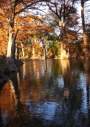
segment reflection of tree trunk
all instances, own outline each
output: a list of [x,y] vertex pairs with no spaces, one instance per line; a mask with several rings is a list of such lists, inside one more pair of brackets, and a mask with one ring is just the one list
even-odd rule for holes
[[12,82],[11,84],[10,82],[12,92],[19,103],[20,99],[20,98],[18,90],[18,84],[17,77],[17,73],[14,73],[9,75],[10,79]]
[[0,108],[0,126],[3,127],[3,125],[4,127],[2,118],[1,113],[1,106]]
[[45,59],[44,62],[45,71],[47,71],[47,59]]
[[87,97],[88,109],[89,107],[89,100],[90,102],[89,97],[89,73],[86,73],[86,77],[87,89]]
[[45,48],[45,59],[47,59],[47,48]]
[[45,48],[43,49],[44,55],[44,60],[45,58]]
[[[63,74],[63,79],[64,79],[64,97],[68,97],[71,92],[71,91],[69,91],[69,89],[66,89],[70,87],[70,61],[69,60],[61,60],[61,66],[62,66],[62,74]],[[72,90],[70,89],[70,90]]]
[[18,116],[19,120],[18,118],[18,125],[22,125],[20,124],[24,125],[24,122],[23,115],[26,113],[22,111],[24,111],[23,108],[22,103],[21,105],[20,97],[18,89],[18,82],[17,77],[17,73],[16,73],[9,75],[10,79],[12,82],[11,87],[14,89],[11,89],[13,94],[14,94],[15,97],[17,102],[16,103],[16,108],[17,106],[16,111],[13,117]]
[[90,124],[90,97],[89,92],[90,94],[89,89],[90,89],[89,86],[90,88],[89,83],[89,69],[90,69],[89,65],[89,61],[85,61],[84,67],[86,72],[86,82],[87,88],[86,86],[87,90],[87,104],[88,112],[89,116],[88,114],[89,118],[88,117],[89,122],[89,126]]
[[17,76],[17,80],[19,86],[20,84],[20,76],[18,71]]
[[45,46],[44,51],[44,59],[47,59],[47,48]]
[[23,67],[23,78],[27,77],[26,76],[26,62],[24,62]]
[[67,70],[67,69],[70,70],[70,61],[68,60],[61,60],[62,70],[63,75],[66,75],[68,73]]
[[86,79],[87,91],[87,99],[88,107],[89,109],[89,102],[90,104],[89,100],[90,102],[89,98],[90,100],[89,95],[89,68],[90,70],[89,65],[89,61],[85,61],[84,67],[86,72]]

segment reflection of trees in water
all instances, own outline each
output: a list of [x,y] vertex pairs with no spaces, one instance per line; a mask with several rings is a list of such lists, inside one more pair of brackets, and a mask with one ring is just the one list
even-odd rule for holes
[[88,114],[89,114],[88,117],[89,115],[88,119],[89,123],[88,126],[90,126],[90,61],[88,60],[84,62],[84,68],[86,73],[86,77],[87,91],[87,100]]
[[[82,110],[81,112],[82,108],[83,90],[80,88],[78,88],[78,83],[80,82],[78,82],[80,74],[80,65],[78,69],[77,63],[75,63],[69,66],[69,65],[70,64],[66,61],[63,61],[62,65],[62,70],[63,68],[62,74],[63,72],[64,86],[64,99],[63,103],[64,103],[62,107],[63,107],[62,110],[64,116],[64,112],[63,108],[65,108],[65,117],[67,116],[66,123],[69,123],[70,124],[72,120],[73,122],[74,120],[74,125],[75,123],[79,126],[80,126],[84,125],[83,120],[81,121],[79,120],[84,119],[88,120],[87,119],[87,114],[85,115],[84,116]],[[65,64],[63,64],[64,62],[68,63],[67,65]],[[68,93],[68,94],[66,97],[66,93]],[[61,120],[64,122],[66,121]],[[64,68],[64,65],[66,66]],[[77,117],[75,116],[76,114],[77,116]],[[84,123],[87,124],[87,123],[88,122]],[[67,114],[66,112],[67,109]],[[71,119],[71,121],[69,120]],[[82,125],[78,125],[80,124]],[[79,117],[80,116],[82,117]],[[64,120],[64,117],[63,118]]]
[[53,75],[53,76],[57,78],[57,77],[61,75],[62,70],[60,69],[62,69],[61,66],[61,61],[59,60],[52,60],[51,67]]
[[[1,112],[1,106],[0,109],[0,126],[3,127],[4,126],[3,123]],[[1,105],[1,104],[0,103],[0,105]]]
[[1,92],[0,100],[1,108],[1,114],[0,114],[3,118],[4,121],[1,122],[5,125],[4,126],[10,127],[9,126],[17,127],[15,126],[19,127],[18,126],[20,127],[21,125],[21,127],[25,125],[25,116],[27,116],[25,112],[24,113],[24,109],[23,106],[25,106],[21,104],[20,97],[18,89],[17,74],[18,73],[14,73],[10,75],[9,74],[10,79],[3,88]]
[[[72,123],[70,124],[75,124],[75,123],[81,126],[84,125],[83,120],[83,119],[87,120],[87,117],[84,115],[83,114],[81,110],[82,98],[82,89],[78,89],[77,86],[77,81],[79,77],[80,72],[78,73],[77,74],[78,69],[76,68],[75,67],[74,71],[71,69],[73,68],[67,68],[66,66],[65,73],[64,72],[63,76],[65,83],[64,81],[65,86],[64,84],[65,89],[61,88],[63,89],[58,89],[58,83],[56,83],[57,80],[56,79],[53,75],[53,73],[49,78],[47,84],[47,86],[49,90],[46,94],[45,98],[48,102],[49,100],[50,102],[50,98],[52,93],[53,100],[51,100],[52,101],[60,102],[61,101],[60,105],[62,105],[62,107],[60,111],[60,113],[58,108],[59,106],[55,109],[56,113],[55,117],[54,115],[54,120],[51,121],[51,124],[54,123],[53,125],[58,124],[65,125],[65,122],[69,124]],[[69,95],[67,97],[63,96],[60,95],[63,95],[63,91],[66,89],[70,90],[69,91]],[[34,111],[36,107],[34,107],[33,109]],[[58,123],[55,123],[55,121],[58,121]],[[44,90],[46,86],[46,84],[45,85]],[[60,122],[60,118],[62,118],[61,120]],[[84,123],[87,124],[87,122]],[[45,91],[44,94],[45,96]],[[82,117],[82,122],[81,120]],[[73,73],[71,72],[73,71]],[[69,81],[68,79],[69,77]],[[45,83],[47,83],[45,82],[43,82]],[[77,116],[78,114],[78,118]]]

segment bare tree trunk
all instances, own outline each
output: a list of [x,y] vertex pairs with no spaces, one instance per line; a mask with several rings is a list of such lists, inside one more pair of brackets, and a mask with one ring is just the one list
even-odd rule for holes
[[[84,37],[85,34],[85,26],[84,13],[84,4],[83,0],[81,0],[81,15],[82,21],[83,33],[83,39],[85,36]],[[84,44],[86,44],[86,40],[84,40]]]
[[60,36],[61,50],[61,59],[64,59],[65,57],[64,43],[64,39],[62,38],[64,38],[65,26],[65,0],[64,1],[64,9],[63,18],[63,22],[61,19],[62,8],[61,7],[60,14],[59,22],[60,30]]
[[89,48],[87,40],[87,34],[85,29],[85,25],[84,12],[84,0],[81,0],[81,10],[82,24],[83,30],[83,34],[84,48],[83,49],[85,53],[85,59],[89,58]]
[[22,53],[23,59],[25,55],[24,52],[24,46],[22,42],[21,45],[22,49]]
[[60,37],[61,49],[61,59],[64,59],[64,49],[63,36],[63,28],[61,19],[59,20],[60,32]]
[[65,0],[64,1],[64,8],[63,19],[63,33],[65,36]]
[[[64,7],[63,16],[62,18],[63,18],[63,21],[61,21],[61,18],[60,18],[60,21],[61,23],[60,23],[60,33],[61,33],[60,40],[61,40],[61,59],[69,58],[69,55],[67,57],[66,50],[64,49],[66,45],[66,42],[64,41],[64,38],[65,38],[65,0],[64,0],[64,6],[63,7]],[[60,17],[61,17],[61,16]]]
[[15,59],[18,59],[18,45],[19,44],[15,43]]
[[12,39],[12,43],[11,50],[11,54],[10,58],[15,60],[15,42],[18,31],[18,28],[13,38]]
[[30,58],[30,52],[31,50],[29,44],[28,47],[29,45],[28,50],[28,58]]
[[12,28],[10,24],[9,25],[9,38],[7,50],[7,57],[10,57],[11,56],[11,52],[12,40],[13,33],[12,32]]
[[18,29],[16,32],[13,38],[13,31],[14,23],[9,23],[9,40],[7,50],[7,59],[6,57],[7,71],[9,72],[18,71],[18,69],[15,63],[15,41],[18,31]]
[[83,33],[83,37],[85,47],[87,44],[87,36],[85,28],[85,24],[84,15],[84,2],[85,1],[81,0],[81,13],[82,21]]

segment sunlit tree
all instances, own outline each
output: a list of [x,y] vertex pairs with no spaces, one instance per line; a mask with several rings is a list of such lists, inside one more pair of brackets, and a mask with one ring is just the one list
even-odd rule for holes
[[14,50],[15,40],[17,36],[19,29],[20,28],[15,27],[16,19],[16,17],[20,16],[21,13],[23,15],[22,11],[23,12],[28,11],[28,9],[31,10],[29,9],[34,9],[34,10],[36,9],[35,6],[38,2],[42,2],[42,0],[7,0],[9,1],[4,1],[4,5],[2,1],[1,4],[2,2],[2,6],[0,6],[0,16],[2,16],[2,19],[4,17],[7,23],[9,35],[7,50],[7,57],[11,57],[12,60],[14,57]]
[[58,17],[58,21],[60,32],[60,36],[61,50],[61,58],[64,58],[64,48],[65,42],[64,44],[64,39],[66,35],[65,34],[68,29],[70,29],[75,28],[73,27],[79,23],[77,21],[78,17],[77,10],[76,9],[73,5],[72,1],[68,0],[69,1],[63,0],[55,0],[57,1],[52,1],[49,3],[47,3],[47,4],[49,8],[53,13],[54,14]]

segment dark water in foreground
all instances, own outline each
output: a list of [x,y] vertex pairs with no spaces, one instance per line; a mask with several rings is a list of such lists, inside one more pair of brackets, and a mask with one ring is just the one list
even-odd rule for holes
[[20,71],[18,73],[14,73],[8,76],[10,77],[9,82],[6,83],[3,87],[0,93],[0,126],[3,127],[90,127],[90,62],[88,61],[79,61],[71,60],[73,61],[65,60],[46,60],[48,61],[40,60],[27,60],[26,62],[25,60],[23,66],[20,67]]

